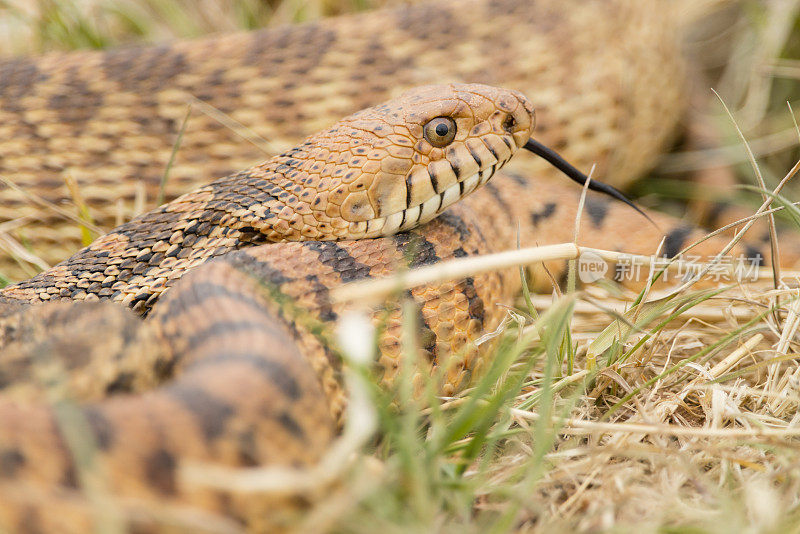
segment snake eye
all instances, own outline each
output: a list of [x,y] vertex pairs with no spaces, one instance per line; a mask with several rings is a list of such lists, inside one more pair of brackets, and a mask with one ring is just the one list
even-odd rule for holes
[[454,120],[448,117],[439,117],[431,120],[424,125],[423,130],[424,137],[429,143],[435,147],[443,147],[451,143],[455,137],[456,133],[456,124]]

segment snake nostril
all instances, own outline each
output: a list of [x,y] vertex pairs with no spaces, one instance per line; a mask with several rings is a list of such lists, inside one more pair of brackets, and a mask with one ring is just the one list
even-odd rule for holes
[[505,119],[503,120],[502,125],[503,129],[508,132],[512,132],[517,123],[516,119],[511,115],[507,115]]

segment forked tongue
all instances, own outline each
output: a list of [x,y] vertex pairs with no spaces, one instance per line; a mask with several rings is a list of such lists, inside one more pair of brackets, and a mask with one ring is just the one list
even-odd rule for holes
[[592,179],[590,182],[588,177],[561,157],[558,153],[535,140],[531,137],[523,147],[542,158],[559,170],[572,180],[582,185],[589,181],[588,189],[608,195],[626,204],[634,209],[655,225],[654,221],[645,213],[622,193],[614,187],[599,181]]

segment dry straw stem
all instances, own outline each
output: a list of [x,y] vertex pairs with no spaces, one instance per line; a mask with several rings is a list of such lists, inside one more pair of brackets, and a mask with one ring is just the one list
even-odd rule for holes
[[[422,285],[440,282],[513,267],[528,265],[555,260],[578,260],[582,254],[591,253],[610,263],[622,261],[637,261],[643,266],[662,266],[663,258],[652,256],[636,255],[582,246],[571,243],[538,246],[473,257],[454,259],[438,264],[401,272],[396,275],[346,284],[331,291],[331,300],[336,303],[379,300],[396,292]],[[704,269],[719,268],[717,263],[701,263],[674,259],[666,268],[671,269],[683,268]],[[758,279],[767,279],[773,277],[769,269],[759,268],[757,272]],[[733,274],[732,265],[726,274]]]
[[[741,144],[737,143],[718,148],[685,151],[680,153],[668,154],[663,157],[657,168],[661,173],[682,173],[701,170],[717,166],[721,160],[730,165],[749,162],[749,155],[741,151]],[[767,134],[749,141],[753,154],[758,158],[764,157],[797,147],[797,133],[795,127],[790,127],[774,133]]]
[[763,334],[756,334],[750,338],[730,354],[707,371],[704,372],[704,377],[699,376],[688,383],[677,396],[676,399],[683,401],[689,393],[696,389],[701,385],[703,381],[709,381],[717,379],[736,365],[744,358],[751,354],[754,349],[764,340]]
[[[80,191],[79,183],[71,174],[67,173],[64,176],[64,181],[68,189],[74,205],[76,206],[80,219],[91,225],[94,223],[87,205]],[[82,242],[84,246],[88,246],[93,241],[96,236],[92,234],[85,224],[81,228]]]
[[[744,226],[738,230],[729,242],[717,255],[715,259],[708,263],[699,274],[698,278],[704,276],[713,268],[718,265],[718,260],[724,257],[744,236],[758,218],[766,215],[770,222],[770,242],[773,255],[771,265],[773,285],[777,290],[781,279],[781,273],[777,258],[779,258],[777,240],[777,233],[774,226],[774,219],[772,213],[767,214],[772,203],[790,179],[794,177],[800,169],[800,161],[797,161],[772,192],[772,196],[763,195],[764,201],[753,216],[749,217]],[[720,229],[707,235],[701,240],[686,247],[675,256],[678,257],[690,250],[699,243],[719,233],[724,229]],[[697,280],[692,278],[674,292],[679,293],[687,289]],[[750,152],[753,167],[758,171],[758,166]],[[759,173],[760,182],[764,182]],[[759,268],[759,277],[763,276]],[[787,277],[796,275],[787,273]],[[726,225],[726,229],[734,225]],[[761,191],[766,191],[765,186]]]
[[82,219],[79,216],[69,212],[42,198],[21,188],[8,178],[0,176],[0,182],[17,192],[23,195],[30,200],[61,216],[66,219],[71,221],[96,233],[101,235],[106,232],[93,224]]
[[[753,153],[745,136],[728,107],[718,93],[715,90],[714,93],[722,104],[726,112],[734,125],[742,143],[745,148],[759,186],[762,192],[761,194],[764,203],[758,213],[762,212],[770,206],[774,198],[766,195],[767,188],[760,169],[756,161]],[[771,257],[775,260],[771,264],[774,275],[774,282],[776,288],[778,286],[780,278],[780,265],[778,259],[780,255],[777,237],[777,232],[773,215],[769,214],[767,217],[769,232],[771,252]],[[797,171],[798,162],[795,167],[779,185],[773,193],[775,195],[782,189],[785,184]],[[738,233],[736,237],[742,236],[749,226]]]
[[229,115],[209,104],[197,98],[189,93],[183,92],[182,96],[186,100],[187,104],[210,117],[229,129],[237,135],[257,148],[268,157],[272,156],[290,148],[289,146],[274,143],[267,140]]
[[[787,438],[800,437],[800,427],[770,428],[763,427],[745,428],[699,428],[695,427],[663,424],[621,423],[614,423],[586,420],[574,418],[562,418],[554,417],[551,422],[560,427],[561,432],[577,435],[592,433],[635,434],[655,434],[669,436],[728,439],[732,440],[774,438]],[[540,415],[534,412],[513,408],[509,411],[514,416],[533,421],[539,421]]]
[[[50,266],[45,261],[29,251],[18,241],[6,233],[0,231],[0,249],[6,251],[22,265],[31,264],[42,270],[47,270]],[[36,272],[30,272],[31,276]]]
[[[710,298],[706,304],[699,304],[691,308],[691,318],[698,321],[713,322],[731,319],[737,320],[750,318],[753,314],[752,307],[764,307],[764,305],[756,301],[729,296],[724,298]],[[585,316],[587,320],[596,319],[606,322],[609,315],[622,316],[630,307],[630,301],[622,298],[618,301],[606,293],[596,299],[590,299],[589,295],[584,295],[584,300],[575,302],[574,311],[576,316]],[[542,310],[550,307],[553,301],[551,296],[540,295],[532,297],[532,303],[536,309]],[[739,305],[733,305],[737,300],[741,301]],[[595,336],[593,332],[586,335]],[[660,294],[657,298],[661,298]]]
[[[774,351],[779,355],[788,355],[791,345],[800,326],[800,300],[796,298],[789,304],[789,311],[779,340]],[[780,368],[771,365],[765,387],[765,391],[785,392],[794,390],[800,378],[800,368],[793,371],[787,369],[779,380],[777,374]],[[784,394],[782,397],[775,397],[769,400],[769,408],[776,413],[782,413],[789,405],[796,404]]]

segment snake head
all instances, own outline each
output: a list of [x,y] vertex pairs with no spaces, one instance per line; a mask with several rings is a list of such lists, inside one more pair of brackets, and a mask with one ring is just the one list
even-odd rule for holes
[[304,146],[321,177],[315,183],[317,191],[309,205],[319,218],[328,218],[334,234],[322,239],[374,237],[409,229],[432,219],[446,208],[484,183],[529,140],[534,124],[533,106],[525,96],[516,91],[478,84],[450,84],[419,87],[383,104],[364,110],[338,122],[332,128],[309,139]]

